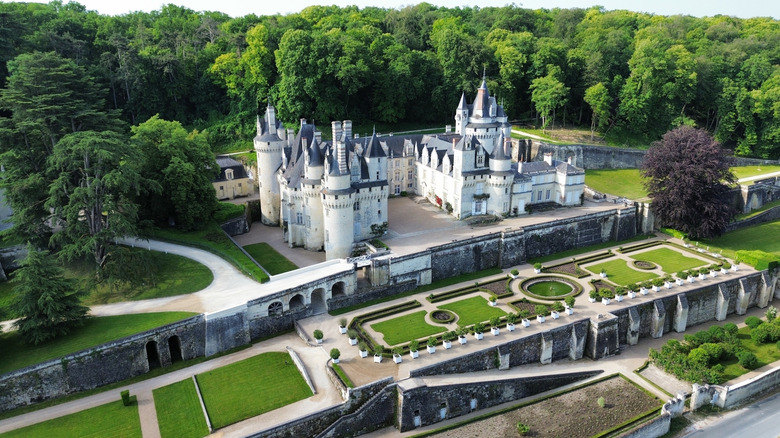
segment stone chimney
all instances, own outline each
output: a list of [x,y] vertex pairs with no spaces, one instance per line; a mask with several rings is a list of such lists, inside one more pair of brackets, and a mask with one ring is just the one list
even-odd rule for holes
[[335,142],[340,140],[341,135],[342,131],[342,127],[341,122],[337,121],[332,121],[332,141]]
[[343,129],[345,136],[345,138],[349,139],[352,138],[353,133],[352,130],[352,121],[350,120],[345,120],[343,123]]
[[551,152],[547,152],[545,153],[544,154],[544,163],[545,161],[548,165],[553,166],[553,161],[552,154]]

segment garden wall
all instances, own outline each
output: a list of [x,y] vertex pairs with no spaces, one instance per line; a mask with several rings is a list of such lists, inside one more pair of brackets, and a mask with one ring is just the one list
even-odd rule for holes
[[531,148],[531,161],[542,161],[545,153],[551,153],[554,160],[565,161],[571,160],[571,164],[586,169],[616,169],[639,168],[647,151],[643,149],[624,148],[604,146],[584,145],[555,145],[533,140]]
[[187,360],[205,355],[205,319],[202,314],[184,320],[52,360],[5,374],[0,377],[0,411],[5,411],[69,394],[87,390],[137,376],[148,372],[151,368],[168,365],[177,360]]
[[517,400],[577,382],[601,374],[602,370],[542,376],[499,379],[487,381],[458,384],[428,386],[422,379],[408,379],[398,383],[400,407],[398,427],[402,433],[415,428],[415,420],[422,426],[429,425],[451,418],[467,414],[475,410],[489,408],[503,403]]

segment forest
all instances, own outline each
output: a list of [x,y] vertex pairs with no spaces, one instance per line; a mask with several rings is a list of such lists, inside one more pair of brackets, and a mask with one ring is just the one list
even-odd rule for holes
[[[72,64],[88,87],[78,89],[84,101],[113,112],[127,125],[137,125],[155,116],[207,133],[210,146],[216,151],[247,148],[254,133],[254,116],[271,100],[283,120],[294,125],[303,117],[327,126],[331,120],[351,119],[357,123],[449,123],[462,91],[472,98],[484,72],[491,92],[502,102],[511,120],[521,124],[547,124],[591,127],[616,144],[647,145],[671,128],[683,124],[704,128],[739,155],[775,159],[780,155],[780,22],[770,18],[663,16],[594,7],[587,9],[526,9],[516,6],[497,8],[445,8],[423,3],[398,9],[311,6],[295,14],[266,16],[259,13],[233,18],[218,12],[199,12],[169,4],[156,11],[105,17],[78,4],[55,1],[48,4],[0,3],[0,82],[8,88],[9,74],[21,65],[20,56],[52,52]],[[1,116],[8,118],[12,110],[4,103]]]

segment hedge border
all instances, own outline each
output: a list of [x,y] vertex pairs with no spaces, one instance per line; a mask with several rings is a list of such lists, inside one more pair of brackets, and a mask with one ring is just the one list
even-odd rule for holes
[[[555,264],[547,267],[543,267],[542,272],[548,273],[552,273],[570,276],[578,279],[587,277],[593,275],[580,265],[587,263],[589,263],[601,260],[614,256],[614,255],[610,249],[605,252],[596,254],[579,259],[575,258],[572,260]],[[561,272],[552,271],[552,269],[570,264],[574,262],[575,269],[583,271],[582,275],[577,275]]]
[[[577,296],[585,290],[580,284],[575,281],[564,278],[562,282],[572,287],[572,292],[567,293],[567,294],[554,297],[546,297],[534,294],[523,287],[523,284],[527,282],[536,280],[543,281],[554,281],[546,279],[555,279],[557,275],[539,275],[522,280],[521,284],[519,286],[519,290],[525,295],[536,300],[553,301],[559,301],[568,296]],[[548,303],[539,303],[543,305]],[[571,280],[571,284],[567,282]]]

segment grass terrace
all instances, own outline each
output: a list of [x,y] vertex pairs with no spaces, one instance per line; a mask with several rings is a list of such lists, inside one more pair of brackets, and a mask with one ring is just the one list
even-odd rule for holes
[[640,174],[638,169],[621,169],[599,170],[586,170],[585,184],[599,192],[635,200],[647,198],[647,192],[643,185],[643,179]]
[[737,179],[745,178],[750,177],[767,174],[775,172],[780,172],[780,165],[763,165],[759,166],[743,166],[730,168]]
[[153,390],[154,401],[160,433],[163,438],[199,438],[208,435],[209,431],[193,380],[189,378],[184,380]]
[[49,342],[35,346],[24,344],[16,331],[0,334],[0,349],[3,353],[3,359],[0,363],[0,373],[4,373],[42,362],[60,357],[168,324],[196,315],[190,312],[164,312],[158,313],[133,314],[114,316],[88,318],[82,327],[76,328],[67,336],[55,339]]
[[[638,261],[645,261],[654,263],[660,266],[663,271],[667,273],[673,273],[703,266],[711,264],[711,262],[703,261],[693,257],[689,257],[675,250],[668,248],[660,248],[640,253],[632,254],[631,258]],[[621,284],[629,284],[627,283],[618,283]],[[611,272],[608,270],[608,274]]]
[[2,434],[3,438],[32,438],[111,437],[141,438],[142,434],[137,402],[135,396],[131,396],[132,402],[130,406],[124,406],[121,400],[116,401],[68,415],[18,429]]
[[640,271],[630,267],[625,260],[617,259],[591,265],[584,267],[595,274],[599,274],[602,269],[606,271],[608,280],[613,283],[620,285],[624,285],[631,284],[659,277],[652,272]]
[[299,267],[293,263],[266,243],[262,242],[262,243],[251,244],[243,247],[252,257],[272,275],[276,275],[297,269]]
[[220,428],[264,413],[312,396],[312,392],[287,352],[270,352],[258,355],[196,376],[208,414],[214,428]]
[[438,308],[452,311],[458,315],[458,326],[463,327],[474,324],[478,322],[484,322],[490,320],[493,316],[503,317],[507,313],[499,308],[490,306],[487,300],[481,296],[476,296],[440,306]]
[[428,313],[424,310],[370,325],[372,329],[382,334],[384,341],[387,345],[395,345],[410,341],[414,339],[418,339],[441,333],[448,330],[443,327],[436,327],[429,324],[425,321],[425,315]]
[[780,239],[776,238],[768,238],[771,236],[780,236],[780,221],[775,221],[745,228],[733,231],[714,239],[703,240],[700,245],[709,246],[712,252],[717,252],[721,250],[723,256],[734,259],[736,251],[747,248],[754,250],[761,250],[778,255],[780,255]]

